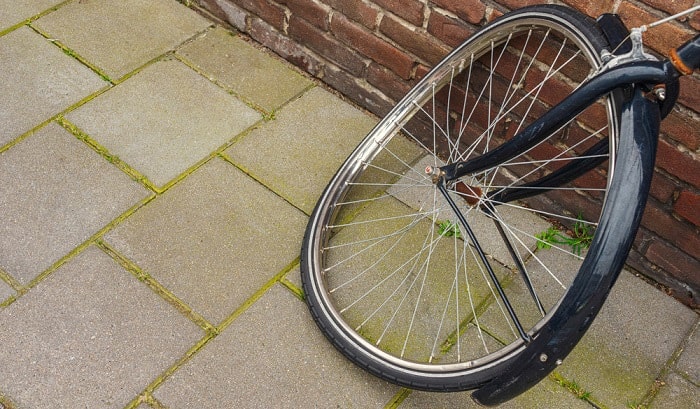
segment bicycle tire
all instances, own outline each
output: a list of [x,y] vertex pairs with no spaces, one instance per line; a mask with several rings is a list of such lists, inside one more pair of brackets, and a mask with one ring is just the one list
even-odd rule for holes
[[[470,227],[480,237],[497,280],[491,280],[474,252],[475,244],[462,233],[468,229],[450,216],[427,170],[491,150],[508,139],[601,67],[600,54],[609,46],[593,20],[571,9],[553,5],[538,5],[508,13],[486,25],[446,57],[411,90],[350,155],[323,192],[309,220],[301,251],[302,285],[311,314],[324,335],[351,361],[378,377],[409,388],[433,391],[458,391],[476,388],[503,372],[553,314],[588,254],[575,240],[588,241],[601,213],[612,175],[616,142],[619,129],[617,104],[611,96],[589,108],[534,149],[448,186],[468,217]],[[604,141],[609,145],[603,164],[559,189],[545,188],[540,196],[520,195],[518,203],[489,203],[495,192],[517,185],[520,193],[533,188],[532,180],[554,172],[565,162],[575,164],[588,156],[586,148]],[[558,230],[528,231],[522,223],[543,226],[555,222]],[[570,272],[546,265],[544,259],[560,263],[563,256]],[[573,251],[558,242],[575,243]],[[492,240],[495,233],[509,246]],[[445,325],[448,315],[454,324],[449,330]],[[509,303],[516,312],[510,316],[506,311]],[[554,88],[568,90],[557,97]]]

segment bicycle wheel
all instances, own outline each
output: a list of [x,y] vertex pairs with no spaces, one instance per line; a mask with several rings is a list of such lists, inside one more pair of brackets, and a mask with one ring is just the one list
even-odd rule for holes
[[[608,96],[584,111],[541,143],[515,157],[446,185],[469,226],[462,225],[433,182],[430,171],[442,165],[478,157],[506,142],[601,67],[600,53],[607,45],[594,21],[570,9],[551,5],[528,7],[505,15],[486,26],[445,58],[386,116],[349,157],[324,191],[309,221],[301,253],[302,284],[313,317],[328,339],[349,359],[379,377],[415,389],[449,391],[472,389],[494,377],[512,361],[555,311],[585,256],[605,199],[612,168],[618,125],[615,103]],[[554,187],[551,178],[581,167],[591,169],[580,178],[558,177],[560,186]],[[486,257],[478,255],[477,241]],[[474,241],[465,233],[474,232]]]

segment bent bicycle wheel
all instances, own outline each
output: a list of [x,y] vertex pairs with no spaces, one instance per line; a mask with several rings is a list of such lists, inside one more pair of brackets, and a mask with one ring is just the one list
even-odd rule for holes
[[313,317],[324,334],[346,357],[378,377],[410,388],[439,391],[454,391],[475,388],[502,372],[555,312],[584,259],[602,210],[612,172],[618,125],[615,104],[609,96],[588,108],[537,145],[511,159],[494,162],[486,169],[447,183],[449,194],[464,216],[465,226],[438,190],[432,176],[440,166],[478,157],[505,143],[566,96],[601,67],[600,53],[607,45],[595,22],[575,11],[557,6],[533,6],[507,14],[486,26],[446,57],[384,118],[349,157],[324,191],[309,221],[302,248],[301,265],[304,292]]

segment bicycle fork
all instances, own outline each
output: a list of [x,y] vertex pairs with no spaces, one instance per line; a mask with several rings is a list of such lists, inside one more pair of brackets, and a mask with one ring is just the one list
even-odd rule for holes
[[[643,214],[652,177],[660,119],[659,104],[647,99],[640,89],[636,89],[633,98],[623,105],[621,117],[621,131],[617,161],[625,166],[618,166],[611,184],[611,196],[606,201],[603,215],[592,243],[590,254],[600,254],[596,259],[586,258],[579,274],[562,300],[562,307],[557,310],[554,315],[507,370],[473,393],[473,398],[482,405],[495,405],[513,398],[536,384],[558,366],[574,347],[595,317],[624,265]],[[628,175],[642,173],[642,183],[635,185],[627,183]],[[630,226],[629,231],[620,231],[619,226]],[[610,270],[601,270],[600,265],[613,266]],[[632,209],[628,203],[635,203]]]

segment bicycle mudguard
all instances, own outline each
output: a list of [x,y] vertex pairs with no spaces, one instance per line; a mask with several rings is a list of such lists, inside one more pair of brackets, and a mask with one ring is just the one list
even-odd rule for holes
[[[558,366],[580,340],[595,318],[624,265],[643,214],[652,177],[660,122],[660,111],[658,103],[647,99],[637,86],[631,99],[623,104],[621,116],[621,130],[616,167],[597,232],[591,245],[590,254],[598,254],[597,258],[587,257],[581,267],[580,272],[572,284],[552,318],[540,331],[510,366],[499,375],[473,392],[472,396],[477,403],[487,406],[497,405],[515,397],[538,383]],[[626,231],[620,231],[620,226],[631,226]],[[609,270],[599,266],[613,266]]]

